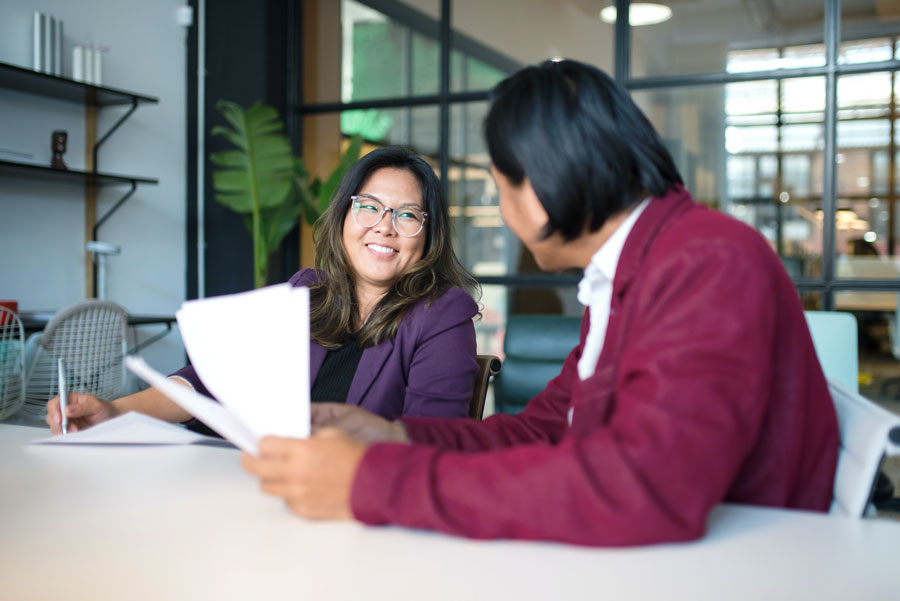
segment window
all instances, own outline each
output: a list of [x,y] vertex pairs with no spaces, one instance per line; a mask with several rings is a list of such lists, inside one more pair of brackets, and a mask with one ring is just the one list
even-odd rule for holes
[[[369,144],[408,143],[432,162],[448,192],[456,252],[484,285],[484,318],[478,326],[481,352],[500,352],[506,313],[513,311],[581,313],[574,294],[579,274],[539,274],[533,260],[501,222],[480,129],[490,87],[520,66],[559,56],[589,62],[616,74],[660,132],[695,199],[757,227],[776,251],[795,280],[806,308],[857,310],[874,352],[889,357],[886,316],[895,312],[900,286],[898,263],[900,232],[896,198],[900,191],[900,128],[898,124],[900,21],[870,3],[830,0],[796,3],[729,0],[713,3],[675,2],[671,20],[656,25],[624,28],[628,35],[615,41],[613,28],[594,15],[593,2],[526,0],[517,3],[515,16],[505,0],[305,0],[302,101],[304,154],[312,168],[334,161],[342,136],[361,132]],[[873,314],[873,299],[884,303]]]
[[429,160],[446,185],[455,250],[463,263],[483,283],[483,317],[477,324],[479,352],[501,354],[504,326],[508,312],[582,313],[574,295],[579,274],[557,275],[540,273],[531,256],[501,222],[496,189],[489,172],[489,160],[481,132],[490,88],[523,65],[562,55],[598,64],[608,70],[612,49],[612,27],[573,3],[562,10],[552,4],[537,0],[519,3],[515,20],[510,19],[509,3],[499,0],[449,2],[451,18],[446,47],[449,67],[446,89],[442,89],[443,45],[440,0],[316,0],[304,2],[303,101],[296,109],[302,119],[304,156],[313,171],[334,161],[343,139],[352,134],[362,134],[369,148],[389,144],[406,144]]
[[[898,167],[900,160],[898,126],[898,19],[861,2],[825,0],[817,3],[725,2],[712,9],[707,5],[672,9],[681,16],[653,32],[631,29],[631,72],[623,78],[667,141],[694,196],[757,228],[777,252],[797,284],[806,307],[853,311],[860,324],[861,382],[870,386],[865,392],[877,397],[885,366],[898,364],[891,352],[900,283],[900,226],[897,219]],[[836,76],[828,77],[828,50],[833,50]],[[728,11],[748,17],[727,22]]]

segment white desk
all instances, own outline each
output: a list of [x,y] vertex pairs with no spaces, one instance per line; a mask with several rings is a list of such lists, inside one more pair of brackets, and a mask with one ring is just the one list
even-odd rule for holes
[[892,600],[900,598],[900,523],[877,520],[854,520],[807,513],[726,505],[714,511],[706,538],[694,543],[614,550],[578,548],[552,544],[468,541],[436,534],[393,528],[369,528],[353,523],[312,523],[294,517],[277,501],[263,496],[240,468],[236,450],[210,447],[41,447],[24,445],[47,431],[0,424],[0,598],[12,600],[199,600],[324,599],[449,600],[609,599],[760,600]]

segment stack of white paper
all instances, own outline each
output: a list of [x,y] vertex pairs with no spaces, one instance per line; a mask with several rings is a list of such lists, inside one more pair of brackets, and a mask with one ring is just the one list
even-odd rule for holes
[[197,374],[212,394],[220,401],[220,405],[159,374],[138,357],[128,357],[125,364],[139,376],[160,390],[187,411],[245,451],[257,453],[256,440],[267,435],[301,438],[308,437],[310,432],[309,331],[308,289],[282,284],[248,292],[185,302],[176,315],[182,338]]
[[54,436],[33,441],[34,444],[90,444],[173,445],[198,443],[217,439],[193,432],[183,427],[163,421],[153,417],[131,411],[87,429],[67,434],[63,436]]

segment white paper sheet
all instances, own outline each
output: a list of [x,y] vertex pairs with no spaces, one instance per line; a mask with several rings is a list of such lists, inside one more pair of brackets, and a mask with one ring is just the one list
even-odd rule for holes
[[31,444],[155,444],[168,445],[189,444],[202,441],[217,440],[149,416],[134,412],[129,412],[85,430],[58,436],[36,440]]
[[268,435],[301,438],[309,437],[310,431],[309,334],[308,289],[282,284],[248,292],[186,302],[176,314],[182,339],[199,378],[220,403],[211,400],[169,379],[152,369],[139,357],[126,357],[126,366],[198,419],[245,451],[256,455],[258,438]]
[[304,438],[310,434],[309,384],[309,328],[308,289],[282,284],[243,293],[185,302],[176,314],[183,341],[197,374],[212,394],[258,438],[267,435]]
[[181,384],[176,383],[150,367],[141,357],[130,356],[125,358],[125,365],[137,375],[156,388],[184,409],[244,451],[257,455],[256,436],[234,415],[223,406]]

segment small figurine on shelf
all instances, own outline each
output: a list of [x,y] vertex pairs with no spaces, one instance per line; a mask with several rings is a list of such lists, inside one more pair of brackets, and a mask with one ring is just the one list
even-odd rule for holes
[[63,130],[57,130],[52,132],[52,145],[53,157],[51,163],[51,167],[58,169],[67,169],[67,167],[63,160],[62,155],[66,152],[67,140],[67,131]]

